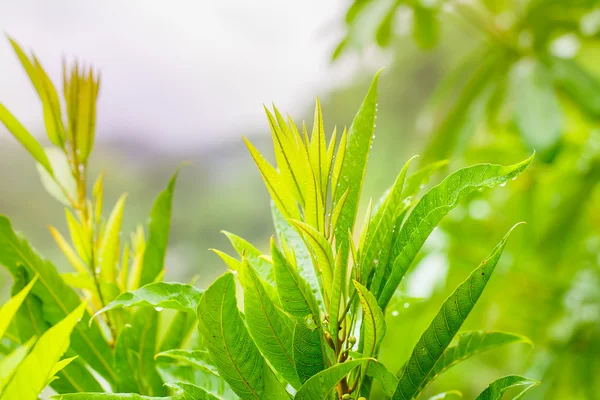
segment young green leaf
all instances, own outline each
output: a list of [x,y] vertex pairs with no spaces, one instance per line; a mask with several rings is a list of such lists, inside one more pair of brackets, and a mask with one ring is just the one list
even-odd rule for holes
[[167,383],[167,387],[168,386],[172,388],[177,389],[182,393],[178,396],[183,400],[219,400],[219,399],[206,391],[204,389],[186,382],[175,382],[171,383]]
[[427,192],[410,213],[402,227],[396,240],[392,245],[386,274],[388,278],[384,287],[378,298],[378,302],[382,309],[385,309],[417,253],[429,235],[444,216],[457,205],[460,200],[473,192],[478,191],[504,183],[516,177],[530,165],[536,153],[523,161],[513,165],[505,166],[490,164],[481,164],[459,170],[450,175],[442,182]]
[[[262,253],[250,243],[242,238],[236,235],[226,231],[221,231],[229,240],[240,257],[244,257],[260,276],[263,279],[270,284],[275,284],[274,280],[271,263],[261,257]],[[240,272],[238,268],[231,268]],[[222,257],[221,254],[217,253]]]
[[[376,117],[378,92],[377,88],[380,71],[375,76],[359,110],[355,117],[348,133],[348,142],[339,174],[334,200],[334,207],[340,200],[344,192],[349,188],[349,193],[342,210],[335,232],[336,242],[342,245],[343,261],[347,260],[349,245],[348,229],[353,230],[369,152],[372,144]],[[334,174],[336,173],[334,166]]]
[[58,147],[64,147],[65,143],[65,129],[63,124],[60,104],[57,92],[53,84],[39,62],[34,55],[34,67],[36,71],[38,84],[37,85],[39,96],[42,102],[44,119],[47,134],[51,142]]
[[166,254],[170,228],[173,193],[175,188],[176,181],[179,171],[177,171],[169,182],[167,188],[159,194],[154,203],[151,211],[149,225],[149,235],[144,252],[143,261],[139,282],[137,287],[141,287],[147,284],[152,283],[163,270]]
[[434,370],[436,364],[443,356],[444,352],[462,325],[483,292],[498,262],[513,227],[504,237],[491,253],[470,275],[463,283],[459,285],[443,304],[440,310],[418,341],[408,361],[399,373],[399,382],[392,399],[411,399],[417,396],[422,390],[429,376]]
[[187,312],[195,312],[199,301],[202,295],[202,291],[190,285],[176,283],[158,282],[154,282],[132,292],[126,292],[120,295],[113,301],[95,314],[94,317],[110,310],[134,306],[149,307],[153,307],[161,311],[164,308],[177,310]]
[[519,388],[520,392],[513,397],[514,400],[521,398],[528,390],[535,386],[539,385],[540,382],[516,375],[509,375],[498,379],[493,382],[478,396],[476,400],[500,400],[506,391],[512,388]]
[[207,350],[187,350],[173,349],[156,354],[155,358],[163,357],[185,362],[200,368],[218,377],[218,372],[211,361],[210,356]]
[[14,316],[17,312],[23,302],[35,284],[37,280],[37,275],[27,285],[27,286],[0,307],[0,340],[3,337]]
[[428,400],[443,400],[458,399],[462,399],[463,397],[462,393],[459,391],[455,390],[451,390],[446,392],[440,393],[429,398]]
[[321,371],[325,369],[325,360],[326,356],[324,352],[321,332],[319,328],[319,321],[315,321],[311,315],[303,320],[298,320],[295,326],[293,337],[293,355],[296,371],[299,378],[300,382],[304,383],[310,378]]
[[315,318],[319,318],[320,313],[314,293],[306,282],[283,256],[273,240],[271,240],[271,251],[277,288],[284,310],[293,316],[302,319],[312,315]]
[[335,389],[336,384],[342,379],[351,371],[367,359],[356,359],[335,365],[315,375],[304,383],[304,384],[298,391],[295,397],[296,400],[326,400],[330,398],[331,394]]
[[14,399],[27,400],[36,400],[39,394],[57,372],[56,365],[69,346],[71,333],[81,318],[85,310],[86,304],[82,303],[73,312],[69,314],[61,321],[46,331],[39,339],[31,351],[18,366],[12,378],[2,393],[1,400],[10,400]]
[[296,373],[292,349],[294,324],[290,317],[279,310],[271,300],[264,288],[262,282],[248,262],[244,260],[243,265],[244,308],[246,321],[249,331],[257,346],[268,361],[281,375],[286,380],[295,388],[299,388],[301,384]]
[[439,359],[426,379],[423,383],[423,388],[425,387],[438,376],[445,371],[456,364],[482,352],[494,349],[512,343],[526,343],[532,345],[532,342],[526,337],[509,333],[501,332],[470,331],[459,334],[458,339],[456,344],[447,348]]
[[44,169],[53,177],[53,171],[50,163],[42,147],[30,133],[26,129],[1,103],[0,105],[0,121],[4,124],[7,129],[23,146]]
[[235,393],[243,399],[261,399],[266,390],[266,375],[272,373],[249,334],[245,326],[237,306],[237,301],[235,295],[235,283],[232,273],[227,272],[211,284],[202,297],[198,306],[197,313],[199,320],[199,328],[211,358],[220,374],[229,384]]
[[162,338],[159,348],[159,351],[163,352],[168,350],[184,348],[192,336],[193,332],[195,332],[195,327],[197,323],[195,312],[178,311],[174,316]]
[[70,166],[69,161],[64,151],[55,147],[47,147],[44,150],[52,169],[53,173],[51,175],[39,162],[35,165],[42,184],[48,193],[57,200],[66,206],[72,206],[72,199],[77,198],[77,185]]
[[355,280],[354,279],[353,283],[357,291],[363,310],[363,323],[364,329],[361,331],[365,339],[361,337],[363,344],[363,356],[368,357],[374,356],[377,354],[379,346],[386,332],[386,325],[384,315],[373,294],[365,287]]
[[127,195],[123,194],[119,199],[115,205],[107,222],[98,252],[98,256],[100,271],[99,276],[102,281],[112,283],[116,282],[117,276],[117,266],[120,250],[120,245],[121,227],[123,216],[125,202]]
[[[51,324],[56,324],[77,308],[80,303],[79,297],[75,291],[64,283],[54,266],[48,261],[40,257],[30,246],[27,242],[15,233],[8,219],[0,215],[0,264],[4,265],[13,276],[17,277],[20,270],[24,271],[29,280],[38,274],[38,281],[31,291],[37,298],[44,310],[44,319]],[[71,348],[95,370],[109,382],[113,384],[116,380],[116,375],[112,369],[113,361],[111,349],[96,323],[88,328],[89,315],[84,313],[81,323],[77,324],[72,334],[71,343]]]
[[0,360],[0,395],[7,383],[11,380],[13,375],[20,364],[30,351],[34,344],[37,340],[37,337],[33,336],[24,344],[20,346],[5,356]]
[[383,391],[386,396],[391,397],[396,389],[398,382],[398,380],[395,375],[386,368],[385,365],[380,362],[374,360],[369,363],[366,375],[372,378],[377,379],[380,383]]
[[[329,325],[329,332],[334,339],[334,343],[337,347],[336,339],[339,335],[340,308],[343,297],[343,293],[346,287],[347,265],[342,262],[342,258],[341,251],[338,250],[336,255],[333,282],[330,296],[329,313],[330,322]],[[341,317],[343,321],[344,316]]]

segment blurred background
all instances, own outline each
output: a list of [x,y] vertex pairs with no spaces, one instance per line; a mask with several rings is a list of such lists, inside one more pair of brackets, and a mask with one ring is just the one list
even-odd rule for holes
[[[526,395],[528,399],[600,399],[600,81],[600,2],[588,0],[306,0],[301,2],[261,1],[90,1],[0,1],[0,29],[34,52],[56,85],[61,81],[61,60],[79,60],[93,65],[102,75],[95,146],[91,161],[92,172],[106,171],[105,203],[111,206],[122,192],[129,193],[124,222],[125,232],[146,221],[152,201],[182,161],[189,161],[177,183],[166,280],[188,281],[197,275],[202,288],[226,269],[210,248],[231,250],[221,230],[236,233],[266,251],[272,229],[267,192],[240,137],[247,136],[267,155],[271,154],[269,129],[261,106],[273,103],[296,120],[310,120],[316,94],[322,101],[327,131],[350,124],[375,71],[386,66],[380,82],[379,117],[362,200],[378,199],[411,155],[420,154],[420,164],[447,159],[448,167],[430,180],[435,185],[450,171],[476,162],[515,163],[537,150],[535,165],[506,187],[475,194],[449,214],[427,242],[418,263],[412,267],[390,312],[382,360],[393,372],[399,368],[446,296],[469,274],[515,222],[529,223],[513,235],[488,290],[463,328],[501,329],[530,336],[536,347],[518,345],[484,354],[452,369],[428,389],[431,393],[457,388],[473,399],[491,380],[515,372],[544,382]],[[0,210],[45,255],[66,271],[69,267],[46,227],[52,225],[65,232],[63,206],[48,195],[41,185],[33,161],[5,129],[0,126]],[[42,143],[46,140],[40,102],[6,39],[0,40],[0,99]],[[2,297],[8,296],[9,278],[2,274]]]

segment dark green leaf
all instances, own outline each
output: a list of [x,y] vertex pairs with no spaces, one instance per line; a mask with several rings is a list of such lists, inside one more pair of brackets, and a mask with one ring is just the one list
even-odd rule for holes
[[515,375],[509,375],[504,377],[500,378],[493,382],[478,396],[476,400],[500,400],[505,392],[512,388],[519,387],[520,392],[513,397],[514,400],[521,398],[526,391],[539,384],[539,382]]

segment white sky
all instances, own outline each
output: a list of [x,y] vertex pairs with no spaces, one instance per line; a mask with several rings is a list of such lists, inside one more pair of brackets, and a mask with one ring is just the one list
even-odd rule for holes
[[[54,0],[14,0],[0,2],[0,30],[13,37],[25,48],[34,50],[55,83],[60,85],[62,56],[75,56],[101,69],[102,77],[97,138],[113,139],[119,135],[135,135],[163,148],[175,149],[190,145],[201,146],[239,137],[246,133],[265,128],[262,105],[274,101],[282,111],[299,113],[312,103],[315,95],[339,84],[350,74],[348,64],[329,65],[330,54],[339,37],[346,0],[257,0],[253,1],[225,0],[166,1],[162,0],[104,0],[100,1]],[[37,98],[7,40],[0,38],[0,99],[35,135],[42,129],[41,108]],[[1,126],[0,137],[9,135]]]

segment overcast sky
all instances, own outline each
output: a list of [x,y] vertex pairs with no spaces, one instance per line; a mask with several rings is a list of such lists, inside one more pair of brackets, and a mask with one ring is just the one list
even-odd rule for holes
[[[102,80],[97,137],[107,138],[126,134],[148,139],[158,147],[175,149],[190,145],[203,146],[238,137],[245,133],[265,128],[262,104],[274,102],[283,110],[299,114],[313,101],[315,95],[339,84],[351,73],[349,63],[329,65],[330,54],[341,33],[340,22],[347,2],[343,0],[311,0],[293,1],[271,0],[195,0],[190,1],[128,0],[77,1],[73,0],[6,0],[0,2],[0,28],[27,49],[33,49],[55,83],[60,84],[62,56],[75,56],[101,69]],[[42,128],[41,107],[7,40],[0,40],[0,100],[34,133]],[[0,136],[9,135],[1,126]]]

